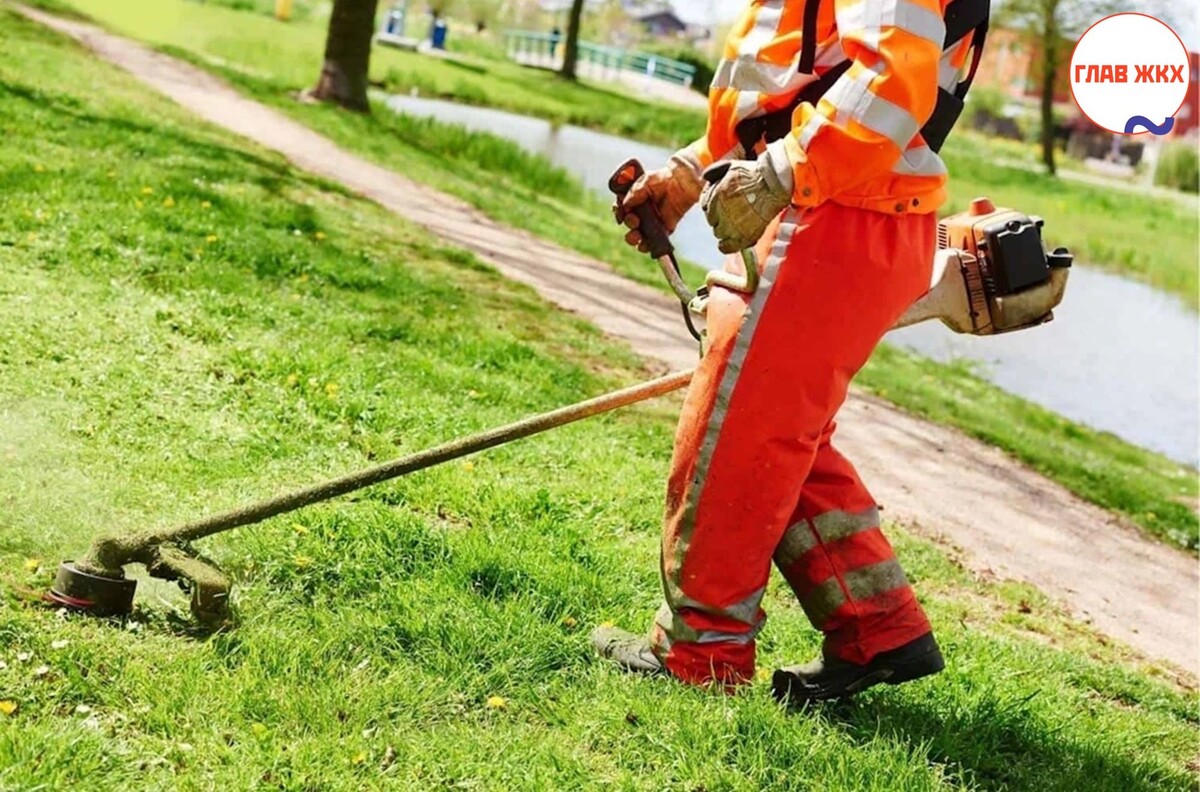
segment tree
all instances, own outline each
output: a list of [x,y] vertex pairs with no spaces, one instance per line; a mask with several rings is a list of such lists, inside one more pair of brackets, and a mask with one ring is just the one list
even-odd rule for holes
[[467,0],[467,8],[471,22],[475,25],[477,33],[481,33],[491,25],[500,13],[499,0]]
[[577,79],[576,69],[578,53],[579,36],[585,0],[572,0],[568,21],[568,27],[565,41],[563,63],[559,74],[565,79],[572,81]]
[[323,64],[317,84],[307,93],[312,98],[335,103],[344,108],[360,112],[370,112],[367,96],[368,73],[373,31],[378,0],[334,0],[327,36]]
[[1002,23],[1025,31],[1039,51],[1041,58],[1041,71],[1037,74],[1040,84],[1040,133],[1043,161],[1049,173],[1056,173],[1053,103],[1056,82],[1059,70],[1069,59],[1074,41],[1092,24],[1107,15],[1126,10],[1135,10],[1162,17],[1167,9],[1160,0],[1036,0],[1005,0],[998,10],[999,19]]

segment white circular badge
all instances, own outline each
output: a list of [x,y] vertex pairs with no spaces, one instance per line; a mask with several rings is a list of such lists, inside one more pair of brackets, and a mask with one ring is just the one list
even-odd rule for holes
[[1179,37],[1168,25],[1153,17],[1138,13],[1121,13],[1104,18],[1090,27],[1078,41],[1071,59],[1069,79],[1074,99],[1082,112],[1098,126],[1119,134],[1167,133],[1188,92],[1191,77],[1187,50]]

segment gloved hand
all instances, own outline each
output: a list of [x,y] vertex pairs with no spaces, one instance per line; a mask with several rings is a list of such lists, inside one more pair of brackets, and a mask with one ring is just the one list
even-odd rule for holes
[[670,157],[666,166],[646,173],[635,182],[623,200],[619,199],[613,205],[613,211],[618,223],[623,223],[631,229],[625,236],[625,241],[645,254],[648,249],[638,229],[639,221],[631,209],[648,201],[655,206],[668,233],[673,232],[682,217],[699,199],[703,185],[701,164],[695,153],[685,147]]
[[717,183],[706,186],[701,197],[701,206],[717,238],[720,251],[724,253],[734,253],[751,246],[760,238],[771,221],[790,204],[793,186],[790,163],[780,141],[770,145],[767,150],[754,161],[734,161],[723,178]]

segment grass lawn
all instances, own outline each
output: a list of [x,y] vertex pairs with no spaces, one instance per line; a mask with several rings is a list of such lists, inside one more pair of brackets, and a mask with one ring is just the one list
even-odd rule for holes
[[[74,6],[120,31],[152,42],[218,73],[250,95],[281,110],[366,157],[464,199],[496,219],[611,263],[621,274],[664,289],[658,269],[623,244],[605,206],[565,172],[503,140],[426,120],[400,115],[378,106],[370,117],[294,102],[289,94],[307,84],[319,66],[322,30],[310,24],[283,25],[263,16],[173,0],[164,0],[150,8],[85,0],[71,0]],[[1102,433],[1075,424],[987,384],[961,366],[942,366],[885,346],[859,378],[861,384],[905,408],[955,426],[1004,449],[1091,501],[1126,515],[1154,535],[1191,550],[1200,546],[1200,527],[1195,506],[1200,489],[1195,470]],[[402,53],[380,48],[374,66],[384,68]],[[451,68],[436,59],[422,58],[430,69]],[[538,76],[522,69],[523,78]]]
[[[591,394],[645,376],[622,349],[488,269],[374,206],[295,172],[278,158],[203,124],[70,44],[0,8],[0,32],[10,55],[0,65],[0,274],[0,752],[0,788],[285,789],[439,788],[805,789],[1191,789],[1195,779],[1196,695],[1065,618],[1030,588],[974,580],[934,545],[892,532],[941,634],[951,668],[929,682],[865,695],[848,705],[790,714],[773,705],[762,684],[733,697],[623,676],[590,660],[585,635],[599,621],[644,625],[657,596],[657,530],[675,401],[583,424],[203,543],[236,579],[240,625],[211,637],[195,634],[175,612],[181,598],[169,587],[143,584],[140,609],[125,623],[105,623],[54,613],[35,601],[59,558],[77,555],[95,533],[176,521]],[[766,598],[773,617],[760,646],[764,667],[810,655],[818,645],[801,612],[776,580]]]
[[[1194,309],[1200,302],[1200,270],[1198,266],[1196,205],[1054,179],[1020,168],[994,164],[999,159],[1009,159],[1008,150],[974,134],[952,135],[944,154],[953,175],[947,212],[963,209],[971,198],[985,193],[998,203],[1043,216],[1053,242],[1071,247],[1079,261],[1125,274],[1176,294]],[[424,95],[495,107],[564,123],[571,123],[666,146],[682,145],[702,134],[705,119],[700,111],[644,102],[618,91],[585,84],[567,85],[548,72],[519,67],[504,60],[480,56],[495,48],[461,45],[471,53],[449,58],[435,58],[378,46],[373,52],[372,78],[394,93],[417,91]],[[313,84],[324,42],[324,20],[316,15],[284,25],[261,13],[249,13],[183,0],[161,0],[149,5],[128,0],[53,0],[59,7],[65,3],[114,28],[162,46],[179,47],[213,63],[239,69],[277,92],[292,91]]]

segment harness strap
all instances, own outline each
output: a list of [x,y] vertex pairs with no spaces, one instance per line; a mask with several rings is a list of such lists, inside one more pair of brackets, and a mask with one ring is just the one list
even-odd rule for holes
[[[945,29],[943,50],[947,50],[973,30],[971,64],[965,77],[952,92],[939,87],[935,109],[928,121],[919,132],[933,151],[938,152],[962,111],[964,99],[978,69],[989,23],[990,0],[953,0],[944,11]],[[797,107],[806,102],[814,105],[849,68],[850,62],[846,59],[800,91],[787,107],[740,122],[735,130],[745,154],[750,155],[760,140],[772,142],[791,132],[791,119]],[[820,0],[806,0],[803,15],[803,38],[797,67],[801,74],[814,74],[817,43],[816,29]]]

